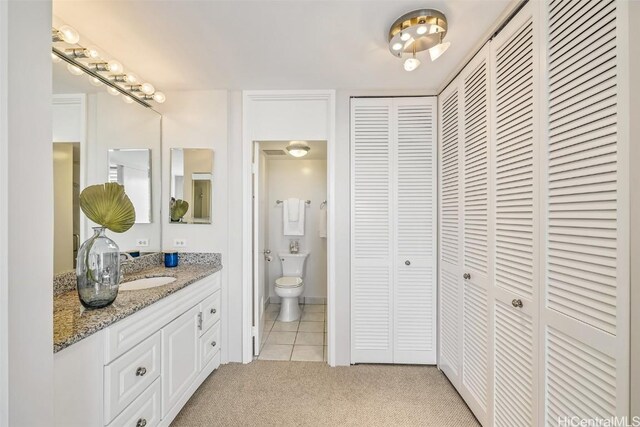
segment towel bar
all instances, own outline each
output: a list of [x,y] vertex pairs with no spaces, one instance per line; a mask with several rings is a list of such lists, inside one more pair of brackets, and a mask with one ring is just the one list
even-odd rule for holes
[[[276,204],[282,204],[283,202],[283,200],[276,200]],[[305,203],[308,205],[310,205],[311,201],[310,200],[306,200]]]

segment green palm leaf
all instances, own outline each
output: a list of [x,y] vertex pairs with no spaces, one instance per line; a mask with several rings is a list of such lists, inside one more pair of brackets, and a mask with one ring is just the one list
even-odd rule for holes
[[104,184],[90,186],[86,188],[81,192],[79,200],[80,206],[85,215],[92,221],[114,232],[122,233],[130,229],[135,222],[135,209],[129,197],[125,194],[124,187],[117,183],[106,183]]
[[172,221],[179,221],[187,212],[189,208],[189,203],[181,199],[177,199],[172,204],[170,208],[170,216]]

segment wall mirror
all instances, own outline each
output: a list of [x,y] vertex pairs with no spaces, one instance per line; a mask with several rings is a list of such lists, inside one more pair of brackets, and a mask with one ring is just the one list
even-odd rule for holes
[[169,221],[173,223],[196,224],[211,224],[213,177],[213,150],[205,149],[172,148],[171,153],[171,168],[169,212]]
[[93,224],[81,212],[78,201],[80,192],[88,186],[113,181],[122,183],[136,210],[136,224],[124,234],[106,232],[118,245],[122,252],[156,252],[161,250],[161,151],[161,115],[152,109],[126,99],[117,93],[108,92],[105,85],[61,61],[53,64],[53,109],[54,206],[54,273],[74,269],[79,245],[91,236]]
[[126,193],[135,207],[137,224],[151,223],[152,214],[151,207],[151,149],[109,149],[108,161],[109,167],[109,171],[108,182],[116,182],[124,186]]

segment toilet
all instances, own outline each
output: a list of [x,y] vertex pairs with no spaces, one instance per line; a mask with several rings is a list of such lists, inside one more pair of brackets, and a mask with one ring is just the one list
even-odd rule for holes
[[304,283],[303,279],[305,263],[308,253],[301,252],[296,254],[286,253],[279,253],[279,257],[282,267],[283,276],[275,280],[275,294],[281,298],[281,309],[277,321],[290,322],[299,320],[301,314],[298,299],[303,293],[304,289]]

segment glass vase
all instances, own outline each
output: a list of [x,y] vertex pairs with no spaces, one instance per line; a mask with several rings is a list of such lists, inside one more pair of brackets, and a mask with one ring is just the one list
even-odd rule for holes
[[80,301],[85,308],[99,308],[108,306],[116,299],[121,276],[120,263],[120,253],[119,248],[115,242],[106,236],[104,227],[93,227],[94,232],[93,236],[82,244],[78,252],[76,273],[77,279],[77,288]]

